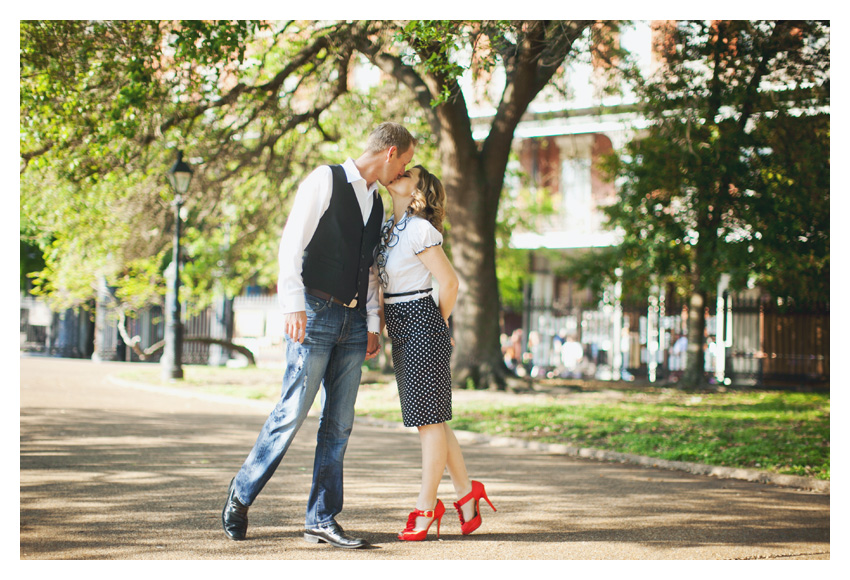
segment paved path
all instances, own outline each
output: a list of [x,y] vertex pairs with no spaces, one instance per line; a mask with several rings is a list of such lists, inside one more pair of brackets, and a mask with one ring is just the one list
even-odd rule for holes
[[[346,529],[371,541],[372,549],[346,551],[302,541],[303,509],[310,485],[316,422],[309,418],[277,472],[250,510],[249,542],[229,542],[221,531],[220,514],[229,481],[249,451],[271,405],[178,396],[168,389],[150,390],[129,387],[110,380],[124,364],[30,357],[20,358],[20,559],[35,559],[199,559],[390,560],[421,559],[549,560],[830,559],[830,498],[827,494],[636,466],[560,456],[514,448],[464,444],[465,455],[471,476],[484,482],[498,513],[484,506],[484,525],[472,536],[462,537],[453,510],[444,517],[441,541],[404,543],[394,540],[416,498],[419,480],[419,446],[415,431],[356,424],[346,459],[346,504],[339,521]],[[446,475],[440,489],[443,502],[451,500],[451,485]]]

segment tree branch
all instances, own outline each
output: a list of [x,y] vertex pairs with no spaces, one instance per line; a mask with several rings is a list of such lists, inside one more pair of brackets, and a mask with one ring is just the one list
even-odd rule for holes
[[[218,345],[241,354],[246,357],[250,366],[256,366],[256,361],[255,356],[251,350],[244,346],[226,340],[209,337],[184,337],[182,342],[196,342],[204,344],[209,344]],[[164,348],[166,341],[163,339],[152,345],[142,353],[134,346],[134,350],[139,356],[140,360],[145,360]]]
[[236,102],[239,97],[244,94],[266,95],[263,106],[259,110],[269,105],[277,102],[280,89],[288,77],[305,65],[313,61],[321,51],[329,48],[328,35],[323,35],[301,51],[294,57],[268,82],[254,86],[248,86],[243,83],[239,83],[219,99],[199,104],[184,111],[179,111],[170,118],[158,125],[155,131],[144,136],[140,139],[141,145],[148,145],[171,128],[184,121],[196,119],[208,111],[228,106]]
[[[530,21],[525,24],[525,34],[518,41],[515,54],[506,62],[506,85],[489,133],[482,149],[485,168],[504,167],[509,156],[513,134],[529,104],[549,81],[572,49],[574,40],[594,21],[579,21],[568,27],[561,23]],[[488,179],[494,186],[488,194],[495,197],[500,194],[503,177],[493,173]]]
[[369,37],[377,33],[366,28],[353,35],[354,47],[381,70],[399,81],[410,89],[425,115],[428,122],[434,134],[439,135],[440,131],[440,125],[431,103],[436,97],[420,75],[410,66],[404,64],[400,57],[381,50],[381,45]]
[[551,21],[544,24],[544,30],[545,39],[542,51],[538,59],[539,64],[535,80],[535,94],[539,93],[548,83],[561,66],[573,47],[575,40],[579,38],[586,29],[595,23],[592,19],[583,21]]
[[756,99],[761,81],[768,69],[768,64],[777,55],[780,50],[780,43],[778,39],[780,32],[788,34],[789,32],[786,21],[777,21],[766,44],[766,49],[759,57],[759,61],[747,86],[738,124],[738,130],[744,132],[748,122],[755,110],[756,106]]

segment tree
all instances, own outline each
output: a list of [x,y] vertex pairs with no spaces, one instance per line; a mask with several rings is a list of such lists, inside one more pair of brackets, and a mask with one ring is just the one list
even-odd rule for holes
[[[646,134],[629,145],[623,155],[613,160],[612,170],[621,184],[621,202],[607,209],[611,226],[623,229],[624,243],[602,258],[596,257],[594,266],[623,264],[627,281],[645,293],[652,281],[672,284],[689,299],[688,364],[683,383],[697,386],[703,383],[705,311],[722,273],[731,273],[733,289],[756,283],[777,295],[799,299],[829,299],[829,24],[809,21],[686,21],[670,26],[662,36],[665,43],[657,48],[664,60],[654,75],[638,85],[651,125]],[[596,269],[596,283],[606,274]]]
[[[93,297],[99,276],[105,277],[130,307],[144,305],[165,291],[161,273],[167,263],[173,225],[172,194],[163,176],[179,147],[191,152],[193,163],[202,163],[187,203],[186,243],[192,260],[184,273],[185,286],[200,307],[210,298],[206,282],[217,277],[232,295],[252,279],[270,283],[274,266],[264,254],[285,214],[285,199],[274,194],[289,178],[292,148],[283,143],[273,150],[244,137],[245,132],[261,135],[275,129],[280,118],[262,111],[262,100],[252,99],[241,109],[235,102],[242,89],[238,83],[224,96],[220,88],[233,83],[239,67],[248,63],[244,47],[261,26],[249,23],[173,23],[118,21],[25,21],[21,23],[21,210],[32,233],[52,232],[50,245],[43,245],[47,266],[39,287],[62,307]],[[227,265],[227,277],[211,276],[211,268]]]
[[[555,79],[565,62],[579,51],[607,45],[615,23],[587,21],[419,21],[289,22],[279,25],[249,22],[82,22],[42,21],[21,23],[22,212],[49,229],[51,208],[84,217],[83,223],[63,223],[47,260],[54,287],[65,262],[102,270],[114,282],[120,282],[131,264],[166,257],[168,223],[167,192],[160,179],[175,148],[185,149],[203,166],[198,187],[205,195],[187,201],[192,226],[187,229],[194,264],[227,263],[231,293],[254,275],[270,281],[275,263],[269,259],[300,169],[320,164],[347,134],[337,115],[359,102],[355,128],[365,119],[363,96],[349,86],[352,70],[364,58],[408,90],[419,112],[396,117],[405,122],[425,121],[425,144],[433,142],[450,202],[448,213],[452,257],[461,281],[461,298],[453,319],[456,335],[455,378],[458,383],[504,388],[508,375],[500,354],[496,260],[496,222],[514,130],[532,100]],[[505,80],[485,139],[476,141],[460,80],[466,69],[485,73],[502,66]],[[184,283],[202,297],[209,267],[184,272]],[[89,205],[93,205],[98,230],[86,234],[81,248],[76,234],[91,226]],[[126,231],[118,240],[112,236],[116,228]],[[229,229],[209,238],[224,223]]]

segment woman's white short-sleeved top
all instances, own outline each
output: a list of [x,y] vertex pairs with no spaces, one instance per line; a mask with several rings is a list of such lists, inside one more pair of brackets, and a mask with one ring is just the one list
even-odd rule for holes
[[[385,294],[396,294],[432,288],[432,274],[419,258],[418,254],[433,246],[442,245],[443,237],[428,220],[415,216],[405,216],[395,228],[392,217],[386,222],[382,231],[382,238],[378,250],[379,276],[384,287]],[[421,293],[402,296],[385,298],[385,303],[403,302],[420,298],[427,293]],[[384,262],[383,268],[380,262]]]

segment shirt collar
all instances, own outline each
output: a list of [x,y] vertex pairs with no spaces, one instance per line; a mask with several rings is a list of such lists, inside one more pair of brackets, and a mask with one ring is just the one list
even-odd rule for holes
[[[366,181],[361,175],[355,164],[353,159],[349,157],[342,165],[349,183],[353,183],[359,180]],[[370,192],[376,191],[379,183],[375,181],[370,188],[368,185],[370,184],[366,184],[369,191]]]

